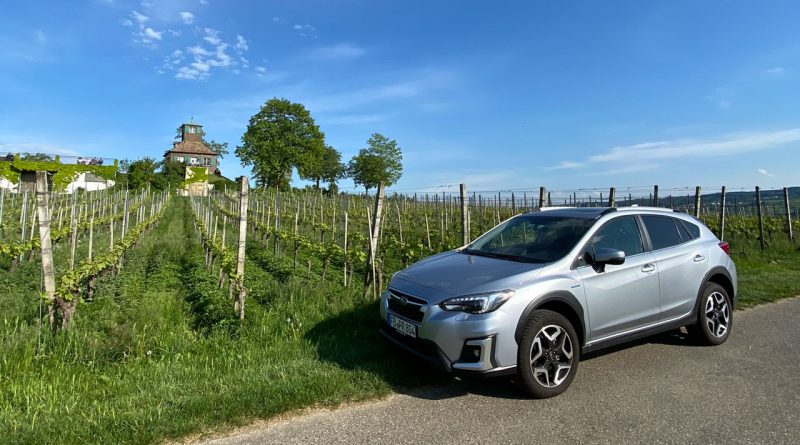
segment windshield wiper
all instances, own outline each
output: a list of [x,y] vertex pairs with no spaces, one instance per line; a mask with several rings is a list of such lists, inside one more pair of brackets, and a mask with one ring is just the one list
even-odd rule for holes
[[468,248],[461,251],[471,255],[482,256],[499,259],[502,259],[520,262],[533,263],[538,263],[542,261],[536,259],[530,259],[525,257],[519,256],[496,253],[469,249]]

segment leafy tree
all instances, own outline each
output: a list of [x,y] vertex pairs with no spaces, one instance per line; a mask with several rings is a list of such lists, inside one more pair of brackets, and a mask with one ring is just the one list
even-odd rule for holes
[[26,161],[43,162],[52,162],[53,158],[47,154],[39,153],[29,153],[25,152],[20,156],[20,160]]
[[387,186],[395,184],[402,175],[402,154],[400,148],[395,140],[391,140],[378,133],[373,133],[367,142],[368,147],[360,150],[351,160],[348,165],[348,175],[353,178],[355,184],[364,186],[366,191],[382,182]]
[[346,167],[341,161],[341,153],[331,146],[325,145],[322,150],[319,156],[307,159],[306,163],[299,169],[299,173],[302,178],[311,180],[316,183],[316,188],[320,189],[320,181],[324,181],[330,184],[335,184],[336,181],[344,177],[346,173]]
[[217,154],[218,159],[223,159],[225,155],[229,154],[228,146],[228,142],[221,143],[214,141],[216,140],[207,141],[203,138],[203,143],[210,149]]
[[160,166],[161,163],[150,157],[145,157],[145,158],[131,162],[128,169],[128,186],[132,189],[144,188],[156,181],[156,171]]
[[288,189],[293,167],[297,168],[302,178],[310,178],[308,170],[314,170],[314,163],[318,162],[324,149],[324,135],[314,121],[309,112],[303,105],[284,99],[272,98],[263,105],[258,113],[251,117],[246,131],[242,138],[242,146],[236,148],[235,153],[241,160],[243,166],[253,166],[253,171],[257,184]]

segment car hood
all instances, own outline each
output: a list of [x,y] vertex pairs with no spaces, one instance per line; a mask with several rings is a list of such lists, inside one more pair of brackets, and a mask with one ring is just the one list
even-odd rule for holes
[[[399,272],[393,278],[390,287],[431,300],[440,300],[455,295],[464,295],[510,289],[537,276],[545,264],[518,262],[466,254],[454,251],[450,251],[435,255],[418,262]],[[425,288],[435,291],[426,292]]]

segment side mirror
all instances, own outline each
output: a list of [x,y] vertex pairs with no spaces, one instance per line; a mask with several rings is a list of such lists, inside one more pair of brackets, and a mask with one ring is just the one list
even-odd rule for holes
[[604,265],[608,264],[615,265],[620,265],[624,263],[625,259],[625,252],[617,249],[609,248],[600,248],[596,250],[596,251],[592,260],[592,264],[597,265]]

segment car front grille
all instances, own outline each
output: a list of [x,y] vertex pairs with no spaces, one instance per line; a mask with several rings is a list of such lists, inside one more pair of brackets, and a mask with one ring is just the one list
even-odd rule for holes
[[424,316],[422,309],[428,303],[424,300],[392,289],[389,289],[388,307],[390,311],[405,318],[417,322],[421,322]]

